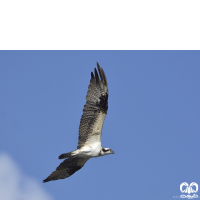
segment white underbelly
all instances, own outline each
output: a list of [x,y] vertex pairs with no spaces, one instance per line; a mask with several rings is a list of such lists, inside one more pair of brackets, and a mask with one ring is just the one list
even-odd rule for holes
[[86,145],[81,148],[80,151],[79,155],[82,157],[87,157],[85,158],[90,157],[95,157],[99,156],[99,154],[101,150],[101,144],[100,142],[96,142],[91,145]]

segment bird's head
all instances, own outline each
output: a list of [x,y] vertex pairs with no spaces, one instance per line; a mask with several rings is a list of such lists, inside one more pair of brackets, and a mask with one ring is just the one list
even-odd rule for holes
[[114,154],[114,150],[113,152],[110,148],[102,148],[101,153],[100,151],[100,156],[102,156],[110,154]]

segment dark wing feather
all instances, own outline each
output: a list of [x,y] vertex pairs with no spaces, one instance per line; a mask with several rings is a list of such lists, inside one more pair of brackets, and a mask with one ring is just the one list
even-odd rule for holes
[[51,175],[46,178],[43,182],[46,182],[54,180],[62,179],[66,178],[70,176],[83,167],[85,163],[90,159],[88,158],[82,158],[74,157],[76,158],[71,157],[67,159],[66,159],[57,167],[55,171],[51,173]]
[[[105,74],[103,70],[97,62],[97,70],[95,67],[94,74],[91,71],[91,78],[87,93],[86,100],[87,100],[83,110],[83,114],[81,118],[79,129],[79,138],[78,147],[76,148],[81,148],[87,140],[90,135],[93,131],[95,123],[97,119],[100,114],[107,114],[108,106],[108,89],[107,80]],[[98,68],[98,73],[97,71]],[[99,76],[98,74],[99,71]]]

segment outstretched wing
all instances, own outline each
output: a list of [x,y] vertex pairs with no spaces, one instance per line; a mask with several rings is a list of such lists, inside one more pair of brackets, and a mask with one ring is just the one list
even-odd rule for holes
[[67,159],[66,159],[57,167],[55,171],[51,173],[51,175],[46,178],[43,182],[46,182],[54,180],[62,179],[66,178],[70,176],[83,167],[85,163],[90,159],[88,158],[82,158],[74,157],[76,158],[71,157]]
[[[83,110],[83,114],[81,118],[79,129],[79,138],[78,147],[76,148],[81,148],[86,143],[91,145],[96,141],[101,142],[101,134],[104,120],[107,113],[108,107],[108,89],[107,80],[104,71],[97,62],[98,73],[95,67],[94,74],[91,71],[91,78],[87,93],[86,100],[87,100]],[[99,71],[99,76],[98,74]]]

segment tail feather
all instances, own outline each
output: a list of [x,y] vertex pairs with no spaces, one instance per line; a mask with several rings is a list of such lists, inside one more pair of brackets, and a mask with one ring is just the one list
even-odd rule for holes
[[80,151],[78,148],[77,150],[67,153],[61,154],[59,157],[59,159],[64,159],[72,157],[78,155]]
[[71,156],[71,152],[67,153],[65,153],[60,155],[59,158],[60,159],[65,159],[70,157]]

